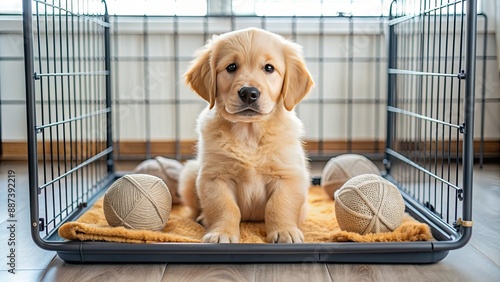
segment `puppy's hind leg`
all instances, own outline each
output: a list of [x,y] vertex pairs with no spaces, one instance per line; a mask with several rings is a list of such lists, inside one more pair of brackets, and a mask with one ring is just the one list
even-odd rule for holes
[[179,192],[182,202],[191,209],[192,213],[191,215],[193,219],[196,219],[200,213],[201,210],[196,190],[196,181],[200,168],[200,164],[198,160],[191,160],[186,162],[181,172],[179,180]]

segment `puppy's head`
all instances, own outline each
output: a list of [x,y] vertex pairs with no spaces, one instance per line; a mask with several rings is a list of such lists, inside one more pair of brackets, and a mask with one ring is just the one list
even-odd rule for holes
[[210,103],[210,109],[215,105],[225,119],[234,122],[249,122],[262,120],[269,116],[277,106],[285,107],[289,112],[308,93],[313,84],[313,80],[305,65],[302,55],[300,46],[285,39],[278,35],[259,29],[252,28],[227,33],[220,36],[216,36],[197,52],[196,56],[185,76],[186,82],[197,94]]

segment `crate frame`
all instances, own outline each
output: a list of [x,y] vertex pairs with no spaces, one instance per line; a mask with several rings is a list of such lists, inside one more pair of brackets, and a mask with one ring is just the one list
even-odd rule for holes
[[[102,151],[81,162],[76,169],[99,160],[104,173],[99,181],[99,188],[83,205],[79,205],[66,215],[58,224],[54,223],[53,231],[42,238],[40,230],[45,223],[40,221],[40,191],[47,183],[41,186],[39,177],[38,136],[46,125],[37,125],[35,83],[41,77],[36,75],[34,64],[33,13],[31,0],[23,0],[23,24],[26,83],[26,97],[30,194],[31,218],[31,231],[34,242],[43,249],[56,251],[62,260],[72,263],[145,263],[156,262],[211,263],[315,262],[370,263],[433,263],[444,259],[450,251],[465,246],[471,237],[472,231],[472,177],[474,158],[473,148],[476,39],[476,1],[467,1],[466,12],[467,26],[465,48],[465,81],[464,109],[465,113],[464,123],[459,129],[463,135],[463,152],[460,156],[462,163],[462,187],[460,193],[463,197],[461,216],[453,225],[444,222],[433,212],[407,193],[402,191],[407,207],[407,211],[418,220],[428,223],[438,241],[393,243],[348,243],[296,244],[202,244],[180,243],[134,244],[99,242],[91,242],[61,241],[56,235],[57,227],[64,222],[73,220],[86,211],[89,206],[104,193],[107,187],[122,174],[115,172],[113,156],[112,118],[111,105],[111,75],[109,17],[104,1],[104,9],[102,26],[104,30],[102,35],[104,42],[103,49],[105,60],[103,73],[105,81],[103,88],[105,92],[105,103],[99,114],[105,116],[105,144]],[[421,170],[424,173],[432,173],[411,160],[397,153],[393,144],[395,124],[397,113],[395,100],[396,80],[402,74],[398,69],[396,53],[395,26],[402,22],[402,18],[389,18],[389,52],[387,143],[384,162],[387,170],[386,178],[397,184],[399,180],[390,175],[397,161]],[[83,76],[75,72],[72,76]],[[69,74],[59,74],[65,78]]]

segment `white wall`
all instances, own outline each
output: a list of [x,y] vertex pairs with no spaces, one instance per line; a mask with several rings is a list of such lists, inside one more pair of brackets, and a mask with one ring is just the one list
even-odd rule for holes
[[[195,139],[194,126],[197,113],[206,105],[200,98],[186,88],[180,80],[195,50],[205,43],[204,27],[208,34],[230,31],[232,27],[239,28],[263,25],[260,19],[244,18],[211,18],[205,26],[202,18],[178,18],[178,23],[172,18],[148,18],[146,25],[142,17],[132,18],[113,18],[112,27],[113,82],[114,112],[114,140],[172,140],[176,138],[191,140]],[[305,124],[307,139],[346,140],[349,136],[356,140],[385,140],[386,52],[384,30],[379,20],[355,20],[354,35],[349,41],[349,19],[324,20],[321,24],[319,18],[297,19],[295,41],[303,46],[308,66],[317,83],[305,102],[296,109]],[[26,136],[24,101],[24,74],[22,56],[22,38],[20,17],[5,17],[0,17],[0,92],[2,104],[2,137],[4,141],[15,141],[24,140]],[[500,98],[500,80],[496,70],[496,50],[494,33],[483,30],[480,17],[478,40],[478,55],[482,55],[482,40],[486,34],[488,38],[487,69],[483,75],[481,61],[477,65],[477,91],[478,99],[482,89],[481,78],[486,75],[486,98]],[[486,103],[485,113],[486,119],[485,139],[500,139],[498,102]],[[266,28],[291,38],[292,24],[289,20],[267,20]],[[179,102],[180,126],[176,136],[174,103],[176,96]],[[480,122],[480,103],[476,107],[476,129]],[[319,99],[340,101],[332,104],[321,103]],[[350,68],[347,60],[351,55],[355,59]],[[148,97],[152,103],[147,107],[143,102]],[[323,24],[323,39],[317,34]],[[177,47],[174,31],[178,26]],[[351,105],[346,104],[348,97],[355,102]],[[176,54],[179,60],[177,64],[172,60]],[[145,56],[149,57],[148,62],[143,61]],[[143,35],[146,27],[148,36]],[[377,57],[381,62],[374,62]]]

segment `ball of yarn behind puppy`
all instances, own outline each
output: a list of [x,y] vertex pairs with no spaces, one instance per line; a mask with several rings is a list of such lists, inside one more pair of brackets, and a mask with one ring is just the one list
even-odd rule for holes
[[158,156],[153,159],[149,159],[142,162],[137,166],[133,172],[135,174],[145,174],[152,175],[158,177],[163,180],[169,189],[172,197],[172,204],[178,204],[182,202],[178,193],[178,185],[179,177],[183,166],[178,160],[166,158]]
[[336,191],[347,181],[353,177],[364,174],[373,174],[380,175],[380,171],[376,165],[367,158],[361,155],[353,154],[344,154],[330,159],[325,166],[322,173],[321,184],[329,196],[333,199],[335,191]]

